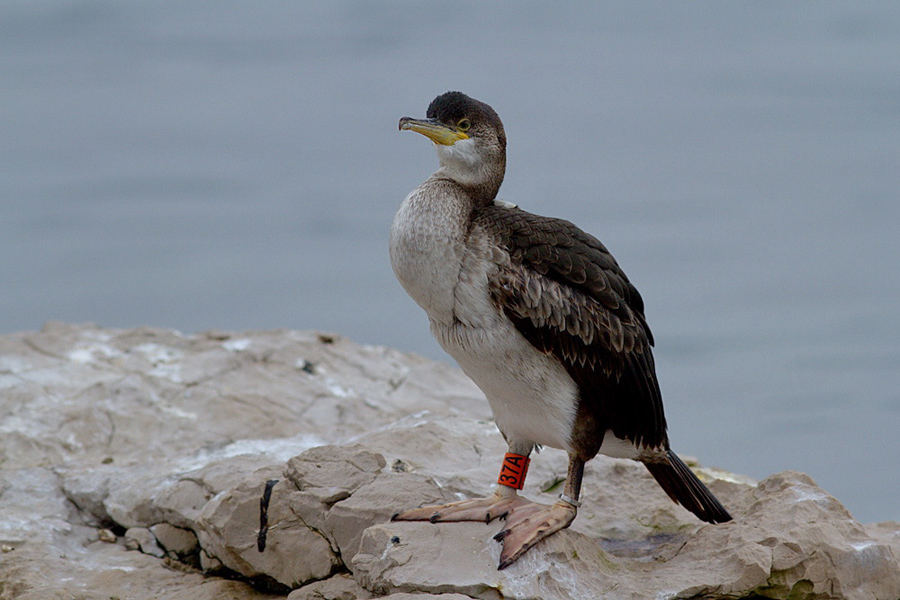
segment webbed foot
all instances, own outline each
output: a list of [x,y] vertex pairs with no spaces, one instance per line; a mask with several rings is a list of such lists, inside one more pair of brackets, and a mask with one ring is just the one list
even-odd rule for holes
[[551,506],[532,503],[513,509],[507,517],[506,522],[506,527],[494,536],[494,540],[500,541],[503,545],[500,558],[499,569],[504,569],[513,563],[540,541],[569,526],[575,518],[577,511],[576,507],[566,501],[560,501]]

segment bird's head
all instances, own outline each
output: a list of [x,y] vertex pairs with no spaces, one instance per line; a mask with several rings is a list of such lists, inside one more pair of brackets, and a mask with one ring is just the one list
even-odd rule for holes
[[440,174],[470,189],[490,201],[495,197],[505,174],[506,152],[506,136],[501,120],[491,107],[460,92],[447,92],[434,99],[427,108],[426,119],[402,118],[399,124],[400,130],[412,130],[424,135],[433,141],[438,153],[440,164]]

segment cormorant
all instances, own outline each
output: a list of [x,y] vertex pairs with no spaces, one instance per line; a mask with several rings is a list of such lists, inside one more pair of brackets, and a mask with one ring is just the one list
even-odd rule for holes
[[[641,461],[673,501],[710,523],[730,521],[730,514],[670,448],[662,402],[651,349],[654,340],[646,321],[642,298],[603,243],[566,220],[532,214],[496,198],[506,170],[506,132],[496,112],[488,105],[458,92],[444,93],[430,102],[425,119],[401,118],[400,129],[418,132],[433,140],[441,166],[405,198],[392,224],[389,251],[394,272],[407,293],[426,311],[434,337],[486,395],[498,427],[509,446],[493,496],[415,509],[395,515],[394,520],[486,521],[505,516],[506,526],[495,538],[503,543],[499,568],[504,569],[542,539],[568,526],[576,516],[584,465],[598,453]],[[517,495],[523,484],[531,451],[538,445],[566,450],[570,461],[564,491],[552,506],[533,503]]]

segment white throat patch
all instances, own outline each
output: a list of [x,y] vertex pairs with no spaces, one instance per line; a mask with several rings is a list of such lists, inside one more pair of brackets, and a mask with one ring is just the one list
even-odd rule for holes
[[441,168],[453,179],[461,183],[477,184],[481,174],[480,164],[483,160],[478,150],[474,139],[469,138],[457,141],[452,145],[445,145],[435,144]]

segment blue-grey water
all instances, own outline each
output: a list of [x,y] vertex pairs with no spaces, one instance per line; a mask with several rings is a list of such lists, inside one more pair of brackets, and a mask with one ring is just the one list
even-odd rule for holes
[[[900,520],[898,450],[900,416],[900,3],[849,2],[637,3],[203,2],[5,0],[0,15],[0,332],[38,329],[46,320],[87,321],[110,327],[157,326],[192,332],[208,329],[313,328],[340,332],[359,342],[388,345],[442,359],[422,313],[395,283],[385,245],[392,216],[402,198],[434,169],[437,160],[426,138],[396,129],[399,116],[420,116],[436,94],[455,88],[494,105],[504,120],[509,138],[509,169],[501,197],[532,211],[571,219],[606,242],[642,293],[657,341],[657,362],[675,449],[709,464],[760,478],[784,469],[805,470],[863,521]],[[588,493],[606,493],[601,482],[586,482]]]

